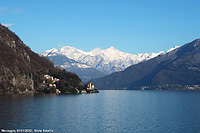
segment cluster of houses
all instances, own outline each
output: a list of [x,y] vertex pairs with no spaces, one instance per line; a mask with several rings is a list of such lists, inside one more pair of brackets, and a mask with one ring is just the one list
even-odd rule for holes
[[[56,82],[59,82],[59,79],[52,77],[54,76],[47,75],[43,75],[41,76],[42,82],[41,84],[40,82],[40,90],[44,93],[52,93],[61,94],[61,92],[57,87],[56,89],[57,85],[56,87]],[[75,89],[77,93],[77,94],[84,93],[99,93],[99,92],[96,88],[95,90],[94,83],[93,85],[90,81],[89,84],[88,82],[82,90],[80,90],[77,88],[75,88]]]
[[44,81],[40,84],[40,88],[43,92],[44,90],[47,91],[51,91],[52,90],[56,92],[56,94],[60,94],[62,92],[60,90],[56,88],[56,84],[54,83],[59,82],[59,79],[52,77],[54,76],[46,75],[42,75],[41,79]]
[[55,78],[52,76],[48,75],[44,75],[43,77],[44,81],[43,79],[44,83],[45,81],[49,81],[53,83],[60,81],[58,80],[60,79]]

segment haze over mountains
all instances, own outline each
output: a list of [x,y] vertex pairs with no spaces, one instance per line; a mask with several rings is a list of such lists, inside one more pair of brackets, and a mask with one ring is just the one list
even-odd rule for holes
[[[114,72],[122,71],[128,67],[134,64],[136,64],[140,62],[148,60],[157,56],[161,54],[166,54],[162,51],[158,53],[150,53],[131,54],[123,52],[120,51],[114,48],[113,46],[107,49],[103,50],[99,48],[93,49],[92,51],[88,52],[83,51],[70,46],[66,46],[58,50],[54,48],[46,51],[41,54],[42,55],[49,58],[55,65],[63,68],[69,71],[77,73],[79,76],[83,81],[87,81],[93,78],[97,78],[110,74]],[[174,49],[174,48],[170,49],[166,53],[170,51]],[[174,47],[177,48],[179,47]]]
[[110,75],[100,78],[92,80],[98,89],[200,89],[200,39],[198,39],[184,45],[183,46],[165,54],[162,54],[152,59],[133,65],[129,67],[123,71],[114,73]]

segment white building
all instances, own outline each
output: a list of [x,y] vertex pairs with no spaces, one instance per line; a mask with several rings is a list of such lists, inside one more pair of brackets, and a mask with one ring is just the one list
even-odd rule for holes
[[94,88],[94,83],[93,85],[90,81],[87,85],[86,83],[86,89],[89,90],[93,90]]

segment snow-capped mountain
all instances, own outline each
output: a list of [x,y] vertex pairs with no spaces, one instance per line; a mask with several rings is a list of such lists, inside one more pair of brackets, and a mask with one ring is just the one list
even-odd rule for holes
[[[140,62],[148,60],[157,56],[161,54],[165,54],[166,53],[162,51],[158,53],[150,53],[131,54],[123,52],[120,51],[114,48],[113,46],[107,49],[103,50],[99,48],[93,49],[92,51],[88,52],[68,46],[66,46],[58,50],[54,48],[50,50],[48,50],[41,54],[42,55],[47,57],[54,62],[54,64],[64,68],[74,67],[84,69],[88,68],[92,68],[97,70],[105,74],[109,74],[114,72],[121,71],[134,64],[136,64]],[[68,61],[64,61],[63,57],[73,60],[73,63]],[[62,56],[62,60],[56,61],[60,56]],[[177,48],[179,47],[175,47],[167,51],[168,52]]]
[[[84,63],[78,62],[72,59],[67,58],[66,56],[57,54],[56,56],[47,56],[55,65],[62,68],[67,70],[68,71],[76,73],[82,80],[84,82],[89,80],[93,78],[96,78],[101,77],[106,75],[105,73],[101,72],[90,66]],[[56,53],[52,53],[53,55]]]

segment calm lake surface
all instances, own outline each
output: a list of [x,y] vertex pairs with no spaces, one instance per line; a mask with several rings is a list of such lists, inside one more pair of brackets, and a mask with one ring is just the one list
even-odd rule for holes
[[53,95],[39,96],[15,95],[11,96],[0,95],[0,128],[3,129],[15,130],[20,129],[27,129],[52,130],[57,133],[74,132],[140,132],[156,132],[160,133],[167,132],[175,132],[184,133],[193,132],[195,133],[200,132],[200,91],[157,91],[111,90],[101,90],[99,94],[90,94],[68,95]]

